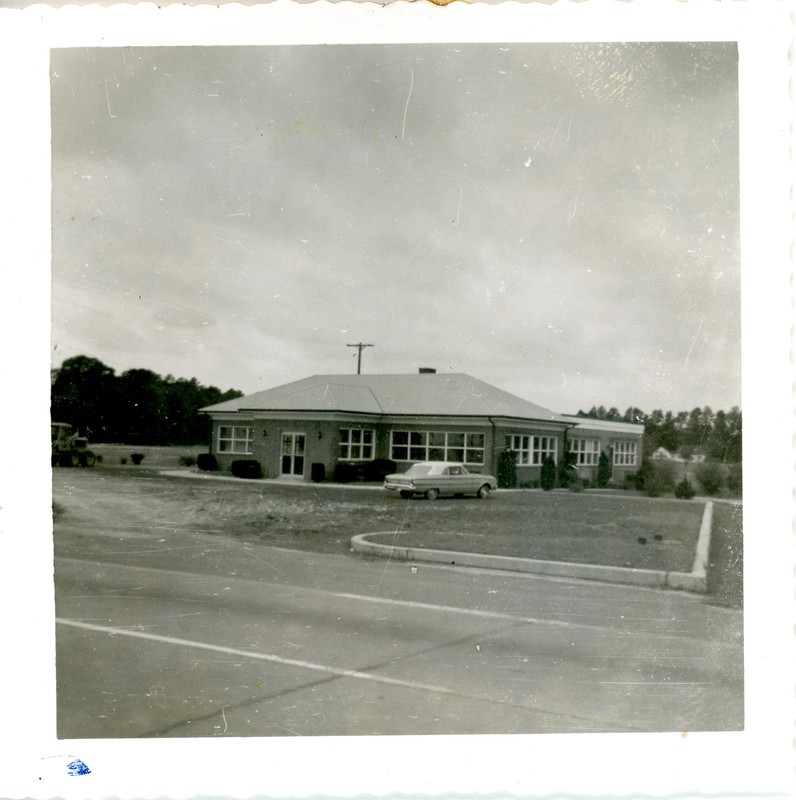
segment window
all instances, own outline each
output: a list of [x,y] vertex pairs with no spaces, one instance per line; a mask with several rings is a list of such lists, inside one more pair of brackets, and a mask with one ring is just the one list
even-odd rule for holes
[[599,463],[600,447],[599,440],[595,439],[572,439],[569,443],[569,452],[575,455],[575,464],[578,466],[595,466]]
[[484,435],[479,433],[408,431],[393,431],[391,435],[391,459],[398,461],[454,461],[472,464],[484,464]]
[[613,449],[613,465],[618,466],[635,466],[637,463],[637,442],[633,441],[626,441],[624,442],[615,442]]
[[515,452],[517,465],[541,465],[545,458],[551,456],[555,462],[557,459],[557,437],[549,436],[517,435],[507,435],[505,441],[506,449]]
[[373,430],[357,429],[340,429],[340,439],[339,443],[340,451],[340,459],[345,460],[373,460],[375,434]]
[[218,430],[218,453],[252,454],[253,427],[235,426],[220,426]]

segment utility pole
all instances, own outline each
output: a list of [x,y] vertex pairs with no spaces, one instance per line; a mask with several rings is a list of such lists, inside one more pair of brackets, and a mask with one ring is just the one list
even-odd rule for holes
[[357,374],[361,374],[361,368],[362,350],[366,347],[374,347],[374,344],[365,344],[360,342],[356,344],[349,344],[346,346],[357,348],[358,352],[357,356],[358,358],[357,370]]

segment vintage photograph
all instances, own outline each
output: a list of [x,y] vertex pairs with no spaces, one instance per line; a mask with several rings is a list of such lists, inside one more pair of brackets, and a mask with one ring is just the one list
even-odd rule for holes
[[62,739],[740,731],[744,729],[743,540],[738,46],[735,42],[505,43],[52,48],[50,55],[52,150],[52,465],[58,737]]

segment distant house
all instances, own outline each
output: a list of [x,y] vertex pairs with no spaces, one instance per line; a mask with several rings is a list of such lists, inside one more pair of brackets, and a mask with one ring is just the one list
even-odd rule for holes
[[674,460],[675,457],[670,451],[663,447],[659,447],[652,453],[651,458],[654,460]]
[[707,457],[705,452],[699,449],[693,451],[684,449],[679,454],[673,454],[664,447],[659,447],[652,453],[651,458],[657,461],[662,460],[666,460],[684,463],[684,462],[703,463],[706,461]]
[[415,374],[318,375],[204,408],[213,421],[211,450],[221,469],[228,470],[236,459],[258,460],[264,477],[311,480],[330,479],[341,466],[362,466],[377,460],[392,460],[400,473],[419,460],[463,461],[471,471],[497,474],[501,453],[513,451],[518,485],[527,485],[539,480],[542,462],[549,455],[557,464],[567,450],[573,452],[579,475],[593,481],[601,451],[610,456],[615,481],[636,470],[641,459],[643,426],[559,414],[465,374],[439,374],[426,368]]

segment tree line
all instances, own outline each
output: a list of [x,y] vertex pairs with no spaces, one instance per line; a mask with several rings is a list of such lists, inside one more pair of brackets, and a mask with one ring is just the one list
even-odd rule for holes
[[208,416],[197,413],[200,408],[242,396],[242,392],[235,390],[222,391],[214,386],[203,386],[194,378],[176,378],[171,375],[163,377],[147,369],[131,369],[117,376],[114,370],[95,358],[82,355],[64,361],[51,375],[51,417],[53,421],[70,423],[92,442],[159,445],[195,445],[209,443],[212,426]]
[[630,407],[622,414],[615,408],[606,409],[602,406],[592,408],[587,412],[579,411],[578,416],[597,419],[644,424],[644,457],[648,458],[661,446],[671,453],[687,459],[697,454],[703,454],[707,460],[739,464],[742,460],[742,414],[738,406],[726,411],[714,411],[707,406],[677,413],[654,410],[648,415],[636,407]]
[[[117,376],[114,370],[95,358],[82,355],[66,360],[52,375],[51,414],[53,420],[70,423],[92,441],[99,443],[120,442],[129,444],[170,445],[195,445],[210,442],[211,423],[208,417],[197,412],[200,408],[242,396],[242,392],[232,389],[223,391],[213,386],[203,386],[194,378],[163,377],[147,369],[131,369]],[[633,406],[622,413],[617,409],[600,406],[578,411],[580,417],[644,424],[644,457],[648,458],[660,447],[685,458],[701,452],[710,460],[733,463],[741,461],[742,414],[738,408],[714,412],[708,406],[678,413],[655,410],[648,414]]]

